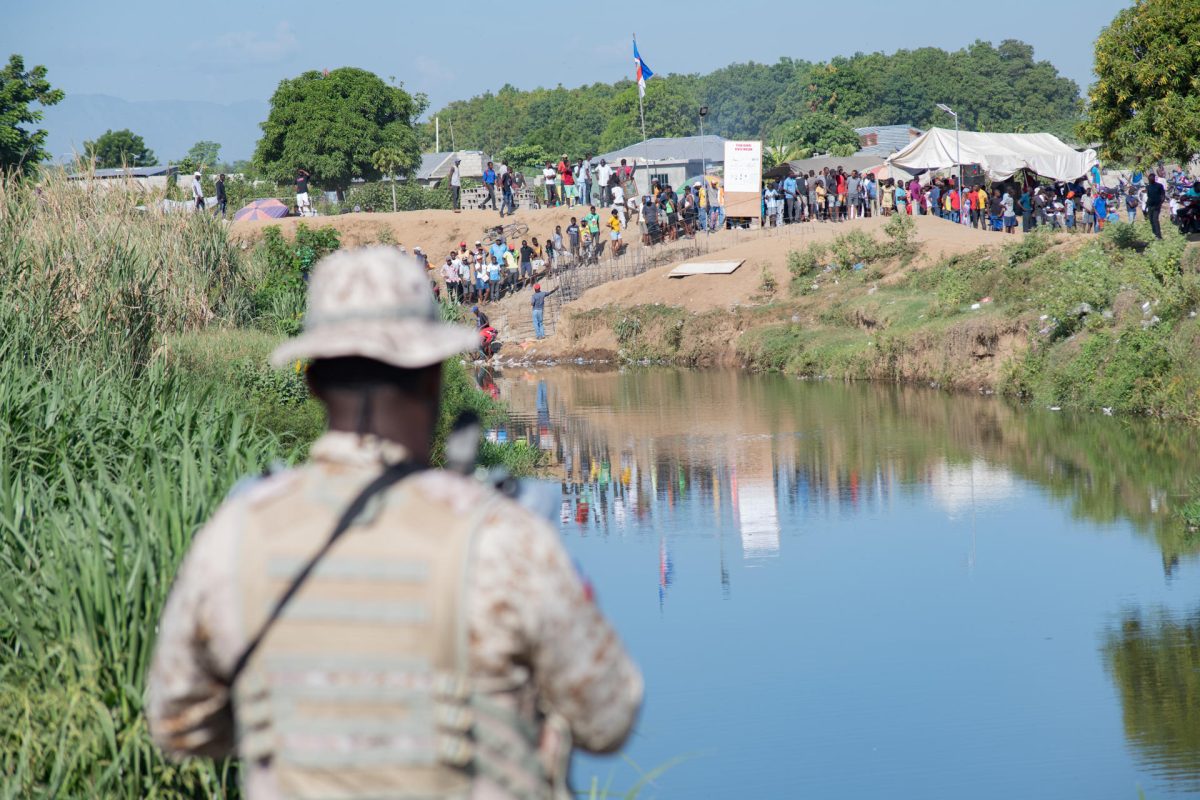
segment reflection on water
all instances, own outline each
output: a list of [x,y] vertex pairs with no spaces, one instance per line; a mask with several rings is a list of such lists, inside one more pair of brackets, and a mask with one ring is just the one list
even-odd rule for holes
[[481,369],[480,384],[495,387],[516,410],[509,427],[489,434],[500,441],[511,434],[528,440],[544,450],[576,506],[577,521],[604,532],[625,526],[628,513],[642,520],[651,515],[655,498],[671,511],[685,494],[708,505],[719,517],[723,501],[731,505],[746,556],[771,556],[780,548],[779,503],[852,511],[863,506],[884,510],[893,492],[927,489],[938,505],[954,516],[1010,498],[1018,478],[1030,479],[1070,503],[1077,516],[1100,523],[1127,520],[1159,542],[1167,575],[1182,556],[1200,552],[1200,540],[1188,536],[1173,511],[1185,500],[1200,463],[1200,441],[1194,431],[1140,421],[1017,409],[993,399],[948,395],[903,387],[846,387],[727,372],[652,371],[625,375],[567,370],[499,376]]
[[[510,422],[491,437],[525,439],[542,449],[563,492],[560,520],[569,550],[595,576],[602,601],[647,670],[649,704],[630,752],[644,766],[692,752],[709,753],[664,777],[662,796],[807,796],[1136,797],[1138,792],[1200,792],[1200,737],[1190,707],[1200,689],[1196,623],[1126,621],[1097,655],[1096,639],[1120,608],[1194,601],[1200,588],[1199,545],[1174,517],[1200,461],[1196,432],[1147,423],[1016,408],[994,399],[947,395],[913,388],[835,385],[737,373],[656,370],[610,373],[559,369],[479,375],[513,410]],[[604,776],[609,763],[584,759],[575,769]]]
[[1200,793],[1200,610],[1177,616],[1160,610],[1153,614],[1129,612],[1109,634],[1103,648],[1113,679],[1121,692],[1126,736],[1150,770],[1173,781],[1177,789]]

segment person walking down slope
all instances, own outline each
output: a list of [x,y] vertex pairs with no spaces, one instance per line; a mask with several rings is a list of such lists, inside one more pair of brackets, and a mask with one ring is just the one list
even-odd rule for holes
[[442,362],[474,348],[479,336],[469,328],[442,322],[420,267],[391,247],[336,252],[318,263],[312,276],[304,331],[271,354],[277,368],[308,360],[308,384],[327,411],[328,429],[313,445],[306,464],[252,481],[234,490],[191,543],[163,610],[148,679],[147,715],[152,738],[172,756],[240,757],[246,799],[311,798],[548,798],[568,792],[555,768],[569,752],[568,737],[585,750],[612,751],[628,736],[641,703],[643,680],[569,558],[555,527],[475,478],[430,467],[440,409]]
[[544,306],[545,298],[553,294],[558,291],[558,287],[547,292],[542,291],[541,284],[539,283],[533,286],[534,291],[531,299],[532,319],[536,339],[540,340],[545,338],[544,323]]
[[1157,176],[1151,172],[1146,189],[1146,206],[1145,215],[1149,218],[1153,232],[1157,239],[1162,239],[1159,216],[1161,212],[1165,197],[1165,190],[1163,184],[1159,182]]
[[500,216],[503,217],[507,211],[510,216],[515,214],[514,191],[514,178],[511,170],[506,170],[500,179],[502,194],[502,200],[500,210]]
[[489,161],[482,175],[482,180],[487,193],[483,202],[480,206],[481,210],[486,208],[490,202],[492,210],[497,210],[495,191],[497,176],[493,162]]
[[452,207],[455,213],[461,213],[461,159],[455,158],[452,165],[449,177],[449,182],[452,201]]

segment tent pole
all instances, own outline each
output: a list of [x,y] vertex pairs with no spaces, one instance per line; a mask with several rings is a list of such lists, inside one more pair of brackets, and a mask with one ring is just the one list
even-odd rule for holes
[[953,115],[955,120],[956,146],[956,159],[958,171],[958,180],[956,190],[957,190],[960,210],[960,224],[963,224],[963,195],[961,151],[959,136],[959,123],[958,114]]

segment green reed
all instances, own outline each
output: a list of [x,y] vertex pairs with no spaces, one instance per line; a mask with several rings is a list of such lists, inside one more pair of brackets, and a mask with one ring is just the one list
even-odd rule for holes
[[198,762],[179,766],[167,763],[150,742],[143,717],[144,683],[157,617],[180,559],[192,535],[236,480],[292,453],[274,435],[252,424],[231,393],[201,390],[174,373],[157,357],[166,335],[239,320],[244,292],[243,259],[220,225],[202,217],[164,215],[135,209],[142,197],[126,191],[91,192],[52,178],[37,188],[0,179],[0,517],[0,688],[0,797],[226,797],[233,782],[229,767]]

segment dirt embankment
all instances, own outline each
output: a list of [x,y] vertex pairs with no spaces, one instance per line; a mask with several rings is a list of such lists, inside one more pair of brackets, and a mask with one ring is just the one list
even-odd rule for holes
[[1006,362],[1026,351],[1029,321],[1004,317],[988,304],[966,314],[938,314],[929,291],[913,287],[911,277],[947,258],[1012,243],[1019,237],[974,230],[932,218],[917,218],[913,243],[901,257],[880,260],[861,271],[822,273],[802,280],[794,293],[787,255],[814,244],[829,245],[837,237],[855,230],[882,242],[884,219],[802,226],[778,236],[744,236],[725,248],[715,247],[705,260],[745,260],[743,266],[732,275],[703,275],[671,280],[665,276],[674,265],[653,269],[637,277],[596,287],[565,308],[556,335],[523,349],[525,359],[583,358],[622,361],[661,361],[698,366],[720,365],[785,370],[802,374],[919,382],[973,390],[992,390],[998,383]]
[[[986,390],[996,386],[1006,361],[1025,351],[1028,321],[1007,319],[985,306],[979,312],[950,319],[931,319],[927,314],[930,298],[909,287],[911,275],[946,258],[1013,243],[1022,237],[975,230],[930,217],[916,217],[913,243],[904,256],[871,264],[866,271],[815,275],[797,295],[792,289],[787,255],[815,244],[828,246],[838,237],[855,231],[883,242],[885,219],[868,219],[836,224],[813,223],[760,232],[721,232],[706,240],[707,254],[698,260],[740,260],[745,263],[733,274],[666,278],[676,263],[651,269],[641,275],[595,287],[564,307],[547,340],[533,342],[525,292],[488,307],[506,342],[505,359],[537,361],[573,359],[620,361],[665,361],[693,366],[729,365],[813,374],[911,381]],[[424,249],[435,264],[463,240],[469,245],[482,238],[485,228],[506,221],[530,226],[525,238],[544,240],[584,209],[521,209],[509,218],[492,211],[368,213],[233,224],[232,235],[244,241],[256,241],[268,225],[279,225],[290,236],[298,224],[337,227],[346,247],[385,241]]]

